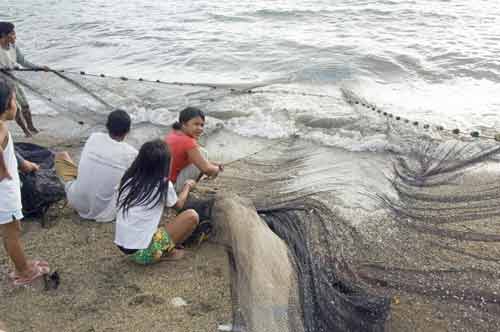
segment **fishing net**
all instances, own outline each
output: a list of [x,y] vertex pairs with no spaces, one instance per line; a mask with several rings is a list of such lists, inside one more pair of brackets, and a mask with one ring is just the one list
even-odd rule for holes
[[110,111],[116,108],[124,108],[134,112],[136,117],[135,122],[152,122],[158,125],[171,122],[179,110],[188,105],[201,107],[228,93],[230,90],[216,85],[171,83],[148,81],[142,79],[110,78],[82,73],[78,73],[51,71],[28,71],[19,70],[0,73],[2,75],[16,82],[38,103],[43,103],[46,108],[61,112],[68,116],[80,119],[85,115],[85,120],[94,123],[101,122]]
[[[384,153],[355,153],[316,144],[299,133],[275,140],[257,152],[239,158],[229,165],[215,185],[233,194],[217,198],[210,212],[214,229],[211,238],[227,249],[231,274],[234,331],[258,332],[307,331],[496,331],[500,329],[499,283],[500,243],[498,164],[498,142],[465,138],[436,126],[426,126],[379,109],[348,90],[343,90],[344,106],[352,108],[353,113],[340,119],[319,118],[297,114],[290,126],[313,128],[324,133],[342,128],[360,128],[360,138],[383,136],[386,141]],[[269,87],[248,91],[255,86],[192,84],[126,79],[76,73],[32,72],[14,72],[16,81],[23,86],[31,97],[59,113],[90,124],[87,131],[102,123],[108,111],[117,106],[132,111],[136,129],[143,123],[162,130],[143,130],[142,141],[165,132],[165,126],[175,121],[179,110],[186,106],[199,106],[216,119],[225,117],[213,107],[223,101],[243,99],[257,108],[272,98],[292,105],[296,97],[307,99],[305,105],[330,104],[329,96],[283,91]],[[345,165],[358,169],[363,176],[350,176],[343,170]],[[339,197],[346,193],[353,198],[349,210]],[[281,104],[279,116],[286,117],[292,111]],[[240,103],[229,103],[234,114]]]
[[[277,145],[263,156],[242,161],[237,174],[226,174],[222,182],[237,188],[233,180],[240,179],[248,186],[237,194],[252,197],[261,218],[279,238],[287,243],[289,259],[298,288],[291,293],[289,302],[281,303],[281,311],[296,312],[296,304],[300,303],[300,324],[290,327],[290,319],[284,320],[280,328],[267,331],[293,331],[298,326],[306,331],[370,331],[385,330],[408,331],[496,331],[499,327],[499,295],[498,270],[500,245],[498,196],[500,192],[495,180],[495,172],[486,177],[477,167],[486,161],[498,165],[491,157],[499,148],[493,144],[452,142],[414,145],[414,153],[409,156],[394,155],[394,174],[388,179],[395,190],[395,196],[368,191],[367,198],[378,201],[379,209],[372,211],[366,219],[367,225],[361,226],[354,221],[365,214],[361,210],[349,220],[336,206],[335,195],[329,191],[288,190],[284,180],[302,162],[300,142]],[[252,241],[262,244],[243,248],[238,245],[239,236],[233,236],[230,247],[237,250],[237,258],[232,263],[239,278],[234,284],[251,283],[248,279],[254,272],[247,256],[258,256],[263,270],[275,265],[268,259],[269,251],[276,252],[270,242],[252,232]],[[251,314],[242,315],[239,311],[249,311],[256,316],[264,300],[255,299],[252,305],[238,303],[238,309],[234,321],[244,326],[253,326],[246,321]],[[229,230],[236,232],[244,220],[233,216]],[[242,174],[241,169],[254,169]],[[281,318],[273,316],[275,323]],[[278,168],[281,179],[275,173]]]

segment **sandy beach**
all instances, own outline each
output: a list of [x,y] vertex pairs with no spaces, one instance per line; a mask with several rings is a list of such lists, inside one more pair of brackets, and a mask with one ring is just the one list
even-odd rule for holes
[[[38,332],[59,331],[97,332],[106,331],[150,331],[154,330],[183,331],[216,331],[218,325],[230,322],[231,312],[227,257],[225,251],[219,246],[206,242],[199,246],[187,248],[188,256],[179,262],[164,262],[148,267],[137,266],[125,259],[124,255],[113,245],[114,223],[100,224],[83,220],[62,201],[49,210],[46,228],[42,228],[39,220],[23,220],[23,239],[28,257],[47,259],[52,269],[60,274],[61,283],[57,290],[44,290],[44,281],[40,280],[30,287],[14,289],[7,278],[7,272],[12,268],[8,259],[3,253],[0,259],[0,319],[5,322],[8,332],[34,331]],[[50,119],[39,120],[42,133],[32,139],[25,139],[20,136],[15,125],[10,126],[18,141],[28,141],[47,146],[52,146],[55,151],[66,150],[78,159],[83,144],[79,139],[62,141],[59,135],[50,135]],[[179,298],[185,301],[184,305],[177,304]]]

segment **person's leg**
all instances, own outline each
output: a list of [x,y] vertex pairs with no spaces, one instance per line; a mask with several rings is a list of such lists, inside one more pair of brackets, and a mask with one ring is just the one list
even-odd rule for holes
[[40,131],[36,128],[35,127],[32,119],[32,115],[30,107],[28,106],[29,107],[22,108],[22,112],[27,124],[28,128],[31,132],[36,134]]
[[148,247],[144,249],[139,250],[129,256],[129,259],[138,264],[143,265],[148,265],[156,263],[168,257],[177,256],[176,258],[182,258],[183,255],[176,252],[175,245],[170,236],[164,227],[159,227],[155,233]]
[[23,131],[26,137],[31,137],[33,136],[29,129],[28,128],[20,107],[18,105],[18,111],[16,112],[16,116],[15,118],[16,122]]
[[181,243],[191,234],[198,224],[198,214],[193,210],[187,210],[177,216],[174,220],[163,227],[158,228],[154,235],[148,248],[139,250],[128,257],[129,259],[138,264],[145,265],[155,264],[163,259],[177,260],[183,257],[183,251],[175,248],[175,243]]
[[55,155],[55,159],[64,160],[70,162],[70,163],[75,164],[73,160],[69,154],[68,152],[64,151],[62,152],[57,152]]
[[30,132],[35,134],[39,132],[38,131],[35,127],[33,123],[32,116],[29,104],[26,96],[23,89],[17,84],[16,85],[16,96],[18,104],[21,110],[22,111],[17,113],[22,113],[22,117],[24,117],[24,119],[29,130]]
[[56,174],[66,183],[74,180],[77,178],[78,168],[74,161],[72,159],[70,155],[66,152],[57,152],[54,159]]
[[182,212],[175,217],[174,220],[166,224],[165,227],[170,237],[175,244],[182,244],[192,233],[197,226],[199,221],[199,217],[195,210],[190,209]]
[[178,175],[175,184],[174,184],[176,192],[179,193],[181,192],[186,181],[191,179],[197,181],[198,181],[202,173],[201,172],[194,164],[189,164],[189,165],[182,169]]
[[27,137],[32,137],[33,133],[37,133],[36,129],[32,132],[30,127],[34,124],[31,122],[31,126],[26,117],[27,113],[29,113],[30,121],[31,121],[31,113],[26,111],[25,109],[29,109],[29,105],[23,90],[18,84],[15,84],[16,98],[17,107],[18,109],[16,115],[16,121],[23,131]]
[[20,228],[20,224],[18,220],[15,220],[9,223],[0,225],[0,228],[2,231],[3,244],[8,255],[11,259],[14,264],[17,276],[24,278],[29,278],[33,273],[32,268],[28,262],[24,252],[20,237],[21,230]]

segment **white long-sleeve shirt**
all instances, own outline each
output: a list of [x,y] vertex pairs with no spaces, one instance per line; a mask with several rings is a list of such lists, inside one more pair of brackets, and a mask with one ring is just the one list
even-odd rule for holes
[[13,69],[20,66],[27,68],[34,69],[40,68],[40,66],[34,64],[26,60],[23,54],[15,44],[11,44],[8,48],[0,47],[0,69]]

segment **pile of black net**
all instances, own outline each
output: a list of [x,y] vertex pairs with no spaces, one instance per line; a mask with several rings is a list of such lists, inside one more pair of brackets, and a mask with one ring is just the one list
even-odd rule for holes
[[[231,271],[231,289],[233,308],[233,330],[247,332],[407,331],[500,331],[500,272],[500,186],[498,182],[498,144],[487,141],[463,141],[443,135],[438,138],[408,132],[387,121],[376,128],[403,147],[402,152],[392,151],[388,156],[394,166],[388,177],[396,195],[367,191],[367,198],[376,202],[378,208],[368,215],[371,221],[360,226],[336,208],[335,191],[316,182],[313,190],[286,191],[287,184],[300,171],[314,146],[297,137],[281,140],[261,153],[241,159],[229,166],[217,182],[220,194],[211,212],[214,228],[212,240],[227,249]],[[95,124],[101,123],[110,110],[116,107],[135,110],[135,125],[142,122],[163,126],[176,120],[179,111],[186,106],[200,106],[210,116],[216,103],[245,93],[250,87],[224,85],[167,83],[84,75],[76,73],[28,72],[13,72],[16,81],[32,96],[61,114]],[[148,131],[142,139],[156,134]],[[244,98],[257,98],[250,93]]]
[[[245,189],[237,192],[241,196],[250,197],[252,202],[238,202],[238,198],[224,198],[216,205],[214,217],[219,227],[217,241],[230,247],[233,283],[234,323],[244,331],[497,331],[500,325],[500,285],[499,281],[500,247],[500,187],[498,183],[498,162],[495,158],[500,148],[492,142],[461,142],[451,139],[443,142],[427,140],[409,144],[413,152],[408,155],[394,154],[394,170],[390,180],[397,195],[368,193],[380,206],[370,230],[355,226],[329,203],[332,193],[320,192],[315,194],[295,192],[285,193],[281,190],[284,180],[301,161],[301,143],[288,141],[265,156],[242,161],[237,174],[227,174],[233,181],[220,180],[235,187],[234,180],[246,182]],[[254,172],[241,173],[241,169],[253,168]],[[490,174],[483,172],[488,165],[493,168]]]

